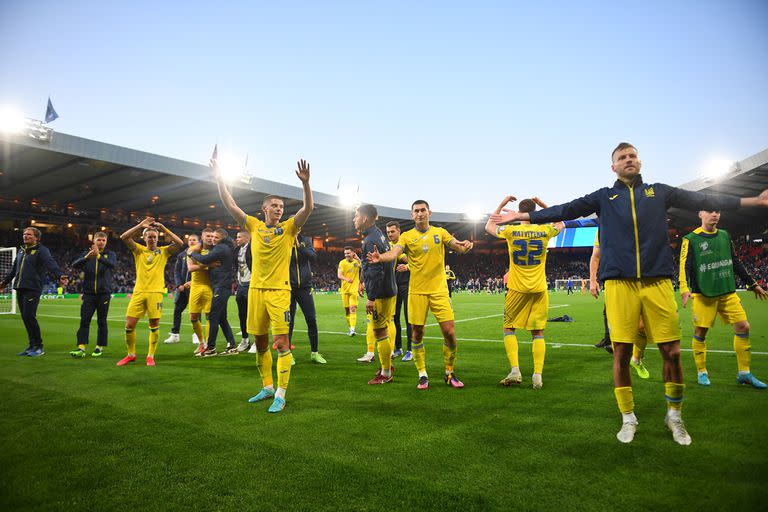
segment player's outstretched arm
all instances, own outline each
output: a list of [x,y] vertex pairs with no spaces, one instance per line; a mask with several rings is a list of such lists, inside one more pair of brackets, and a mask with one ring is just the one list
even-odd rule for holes
[[135,226],[122,233],[120,237],[124,244],[128,247],[131,252],[134,252],[136,248],[136,245],[133,239],[134,235],[138,232],[142,230],[151,226],[155,221],[153,217],[147,217],[144,219]]
[[216,159],[211,159],[209,163],[214,175],[217,184],[220,197],[224,206],[233,218],[241,227],[245,227],[246,215],[244,211],[238,207],[233,198],[222,175],[221,170]]
[[768,207],[768,189],[763,191],[760,195],[754,197],[746,198],[741,198],[740,205],[742,207]]
[[452,238],[448,244],[451,249],[455,251],[463,254],[469,252],[473,247],[473,242],[466,240],[460,241],[454,238]]
[[379,253],[378,248],[374,246],[374,250],[370,252],[366,255],[366,258],[369,263],[386,263],[395,261],[398,257],[402,254],[403,250],[399,245],[396,245],[388,251],[384,253]]
[[309,217],[314,208],[313,197],[309,182],[310,178],[310,166],[308,162],[302,159],[297,162],[297,169],[296,174],[302,183],[303,191],[303,207],[295,214],[294,221],[297,228],[301,228]]

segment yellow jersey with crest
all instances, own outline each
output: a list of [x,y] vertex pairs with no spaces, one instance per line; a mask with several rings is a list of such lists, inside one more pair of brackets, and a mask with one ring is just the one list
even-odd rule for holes
[[338,264],[338,270],[347,278],[352,279],[352,283],[342,281],[340,291],[341,293],[354,294],[358,294],[360,271],[361,265],[359,260],[354,259],[350,262],[345,258]]
[[136,243],[132,252],[134,259],[136,270],[136,280],[133,293],[146,292],[165,292],[165,267],[169,257],[174,253],[169,249],[174,246],[165,246],[159,247],[154,250],[150,250],[142,244]]
[[421,294],[448,293],[445,269],[445,246],[454,238],[449,232],[439,227],[431,226],[424,232],[419,231],[415,228],[402,233],[398,241],[395,245],[401,247],[408,260],[410,275],[409,294]]
[[290,258],[295,239],[300,230],[296,226],[294,216],[271,227],[255,217],[247,215],[245,227],[251,236],[252,270],[250,285],[250,289],[275,289],[290,290]]
[[496,233],[497,237],[506,239],[509,253],[509,270],[507,288],[514,291],[526,293],[534,293],[547,291],[547,284],[545,271],[547,248],[550,238],[557,236],[560,231],[550,224],[535,225],[531,224],[498,226]]
[[[209,288],[212,286],[208,272],[208,267],[203,265],[203,269],[196,271],[191,272],[191,282],[192,286],[205,286]],[[200,253],[202,255],[208,254],[209,250],[205,248],[201,248]],[[186,263],[197,263],[189,257]]]

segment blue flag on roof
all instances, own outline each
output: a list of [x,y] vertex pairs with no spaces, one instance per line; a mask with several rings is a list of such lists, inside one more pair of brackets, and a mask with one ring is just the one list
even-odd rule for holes
[[45,123],[49,123],[55,120],[59,117],[58,113],[55,110],[52,104],[50,97],[48,99],[46,111],[45,116]]

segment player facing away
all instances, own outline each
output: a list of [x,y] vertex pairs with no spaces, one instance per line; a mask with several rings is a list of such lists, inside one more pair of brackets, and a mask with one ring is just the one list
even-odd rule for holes
[[768,386],[752,375],[750,368],[751,351],[750,340],[750,325],[740,299],[735,292],[735,273],[759,299],[764,301],[768,295],[748,273],[735,254],[729,234],[724,230],[717,228],[721,212],[701,210],[699,214],[701,226],[683,237],[681,245],[679,279],[683,308],[692,300],[694,331],[692,345],[697,374],[698,385],[709,386],[710,382],[706,365],[706,334],[719,314],[724,323],[732,325],[734,330],[733,345],[738,367],[737,383],[764,390]]
[[189,247],[187,251],[187,268],[191,275],[189,306],[190,320],[194,332],[200,341],[193,354],[198,357],[209,357],[215,355],[215,350],[212,352],[208,350],[207,343],[210,326],[208,320],[204,328],[200,319],[204,313],[207,319],[210,314],[213,296],[213,290],[207,266],[192,259],[189,254],[197,252],[206,256],[213,247],[214,239],[214,230],[210,228],[204,228],[201,234],[201,244]]
[[372,385],[389,383],[393,380],[392,358],[394,335],[394,315],[397,296],[397,285],[395,279],[395,262],[383,263],[372,263],[367,260],[367,255],[372,252],[385,253],[390,250],[389,241],[375,223],[378,217],[377,209],[372,204],[364,204],[357,208],[353,221],[356,230],[360,231],[363,237],[362,246],[362,271],[365,291],[367,296],[366,309],[370,329],[375,340],[375,346],[378,350],[381,367],[374,378],[367,383]]
[[648,342],[656,343],[664,361],[665,398],[667,403],[666,426],[671,430],[674,440],[681,445],[690,445],[691,439],[681,417],[684,387],[680,353],[680,325],[671,278],[675,270],[668,235],[667,208],[674,207],[693,211],[731,209],[747,206],[768,207],[768,189],[756,197],[745,198],[723,195],[712,195],[689,191],[659,183],[645,184],[640,174],[641,162],[634,146],[623,141],[611,152],[612,170],[618,178],[614,184],[567,203],[527,214],[512,212],[502,215],[494,215],[494,223],[505,223],[522,220],[540,223],[574,219],[596,213],[600,219],[600,243],[602,252],[598,277],[605,285],[607,315],[614,349],[614,375],[615,395],[622,417],[622,426],[616,437],[620,442],[628,443],[633,440],[638,422],[635,414],[629,363],[634,343],[639,339],[637,326],[641,317],[644,321]]
[[457,347],[454,325],[454,315],[448,293],[444,264],[446,246],[459,253],[466,253],[474,247],[471,241],[459,241],[443,228],[431,226],[429,220],[432,213],[426,200],[417,200],[412,203],[411,214],[415,224],[414,228],[403,233],[391,250],[382,254],[375,250],[367,255],[367,261],[374,263],[391,263],[398,259],[401,254],[408,256],[408,264],[411,271],[408,300],[409,319],[412,325],[413,339],[413,356],[419,376],[418,389],[427,389],[429,384],[426,366],[424,342],[423,338],[427,315],[431,311],[438,322],[444,338],[443,355],[445,371],[445,381],[450,387],[461,388],[465,385],[454,375]]
[[352,247],[344,247],[344,258],[339,263],[337,272],[337,276],[341,281],[340,292],[348,326],[348,336],[354,336],[356,327],[361,265],[357,255]]
[[[281,221],[284,210],[284,202],[281,198],[271,195],[265,197],[262,203],[263,221],[247,214],[237,206],[223,178],[216,160],[212,158],[211,163],[217,183],[220,196],[224,205],[236,222],[245,227],[251,236],[252,267],[248,301],[248,333],[253,335],[257,349],[258,366],[263,386],[259,393],[248,400],[252,403],[275,397],[268,411],[272,413],[279,413],[284,409],[286,392],[290,377],[292,358],[289,336],[291,285],[289,268],[291,253],[295,238],[313,210],[313,199],[310,184],[310,165],[304,160],[298,161],[296,175],[303,186],[303,204],[296,214],[285,221]],[[270,328],[278,351],[277,371],[278,381],[275,390],[272,372],[273,360],[268,338]]]
[[[489,234],[507,241],[509,257],[509,267],[504,312],[503,330],[504,346],[510,366],[510,373],[499,383],[504,386],[509,386],[522,383],[522,375],[519,367],[518,344],[516,329],[530,330],[532,337],[533,366],[532,385],[533,389],[542,389],[542,375],[546,350],[544,331],[546,327],[549,304],[549,297],[545,273],[547,248],[550,238],[556,237],[564,227],[562,223],[537,225],[524,221],[518,225],[499,226],[489,218],[484,228]],[[531,199],[525,199],[520,202],[519,211],[525,213],[533,212],[536,208],[536,203]],[[506,196],[495,211],[496,215],[510,202],[516,199],[512,196]]]
[[[127,356],[117,362],[117,366],[123,366],[136,360],[136,336],[135,329],[138,321],[146,314],[149,321],[149,348],[146,360],[147,366],[155,366],[154,358],[159,338],[159,326],[165,287],[165,279],[164,272],[166,263],[170,257],[184,247],[184,242],[176,235],[151,217],[147,217],[121,235],[121,239],[133,255],[136,271],[136,280],[132,296],[127,307],[125,327],[125,338],[127,349]],[[170,239],[172,244],[165,246],[158,246],[159,233],[161,229]],[[134,242],[133,237],[140,230],[145,245]]]
[[100,230],[92,236],[92,247],[72,263],[72,267],[83,272],[82,291],[80,317],[80,326],[77,332],[77,348],[70,352],[70,356],[82,358],[86,356],[85,350],[88,344],[90,325],[94,312],[97,316],[97,334],[96,349],[91,353],[92,357],[101,357],[107,345],[108,339],[108,313],[112,290],[112,270],[117,262],[117,258],[114,252],[106,249],[108,235]]

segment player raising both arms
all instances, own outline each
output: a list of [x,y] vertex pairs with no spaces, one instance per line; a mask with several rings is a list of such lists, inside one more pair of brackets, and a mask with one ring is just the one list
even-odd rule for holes
[[527,220],[538,223],[575,219],[597,213],[600,219],[600,237],[601,255],[599,279],[604,283],[608,321],[614,348],[614,373],[615,395],[624,422],[616,437],[623,443],[632,442],[637,428],[629,365],[633,345],[638,339],[638,325],[642,316],[648,341],[656,343],[664,361],[665,398],[667,402],[666,426],[672,431],[673,439],[682,446],[692,442],[681,417],[684,385],[680,354],[680,324],[671,278],[675,270],[668,235],[667,209],[674,206],[686,210],[714,210],[753,206],[768,207],[768,189],[753,199],[722,195],[710,195],[681,189],[662,184],[645,184],[640,174],[641,165],[636,148],[628,143],[621,143],[611,152],[612,170],[618,179],[612,186],[603,188],[576,200],[536,212],[494,215],[493,222],[500,223]]
[[[220,196],[225,207],[236,221],[251,234],[251,247],[253,264],[248,299],[248,333],[254,335],[258,356],[258,366],[264,388],[248,402],[256,402],[275,397],[268,411],[277,414],[285,408],[285,396],[290,377],[292,358],[289,339],[290,308],[291,290],[289,265],[295,238],[313,210],[313,198],[309,182],[310,176],[310,166],[305,160],[299,160],[296,174],[303,186],[303,205],[293,217],[281,222],[285,203],[280,197],[269,195],[262,202],[263,221],[247,214],[237,206],[223,178],[216,160],[212,158],[211,163],[217,183]],[[274,388],[272,372],[272,358],[268,337],[270,326],[278,353],[277,371],[278,377],[278,388]]]
[[[118,362],[116,366],[123,366],[136,360],[136,335],[135,330],[137,322],[146,314],[149,320],[149,348],[146,362],[147,366],[155,366],[154,357],[159,337],[159,326],[165,287],[164,269],[169,257],[184,248],[184,242],[163,225],[149,216],[122,234],[121,239],[133,255],[136,269],[136,281],[131,299],[126,312],[125,337],[128,355]],[[166,246],[158,246],[159,233],[161,229],[171,240],[171,244]],[[139,230],[146,245],[136,243],[132,238]]]
[[402,254],[407,254],[411,276],[408,300],[409,319],[412,325],[413,339],[413,355],[419,375],[418,389],[427,389],[429,385],[426,367],[424,342],[423,338],[427,316],[430,310],[438,322],[444,338],[443,352],[445,371],[445,382],[456,389],[465,386],[454,374],[457,347],[452,306],[449,298],[444,266],[445,246],[459,253],[465,253],[472,249],[473,243],[469,241],[458,241],[443,228],[430,226],[429,220],[432,213],[427,202],[423,199],[412,202],[411,213],[416,227],[403,233],[391,250],[382,254],[375,250],[367,255],[367,260],[372,263],[393,262]]
[[[505,349],[511,369],[509,374],[499,383],[505,386],[522,383],[522,377],[519,366],[516,329],[525,329],[530,331],[533,338],[532,345],[534,371],[532,377],[532,385],[534,389],[542,389],[542,377],[546,348],[544,336],[549,305],[549,296],[545,274],[547,247],[550,238],[557,236],[564,227],[562,223],[537,225],[524,221],[519,225],[498,226],[490,217],[485,228],[490,235],[506,239],[509,253],[509,268],[504,313],[503,332]],[[519,212],[528,213],[536,210],[536,203],[531,199],[524,199],[519,206]],[[506,196],[494,213],[499,214],[506,204],[516,199],[512,196]]]

